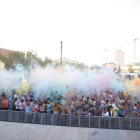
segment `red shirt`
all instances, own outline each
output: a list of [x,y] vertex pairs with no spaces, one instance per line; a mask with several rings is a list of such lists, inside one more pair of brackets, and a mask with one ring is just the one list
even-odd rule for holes
[[9,101],[4,99],[3,101],[2,99],[3,107],[4,108],[8,108]]

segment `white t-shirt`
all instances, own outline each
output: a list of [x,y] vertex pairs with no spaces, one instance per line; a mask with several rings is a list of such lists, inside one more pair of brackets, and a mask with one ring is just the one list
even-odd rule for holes
[[36,106],[36,103],[34,108],[38,109],[38,103]]
[[[106,112],[105,115],[105,117],[109,117],[109,112]],[[112,111],[110,111],[111,115],[112,118]]]
[[17,96],[15,93],[14,98],[14,99],[18,97]]
[[18,105],[20,106],[18,107],[21,111],[22,109],[22,105],[20,101]]
[[20,101],[15,101],[15,102],[16,109],[20,109],[19,108],[18,106]]
[[113,102],[112,106],[110,103],[109,106],[111,105],[113,108],[113,110],[116,110],[116,106]]
[[105,104],[105,102],[106,101],[102,100],[102,103]]
[[[113,110],[116,110],[116,106],[113,102],[112,106],[110,103],[109,106],[110,104],[113,108]],[[114,117],[116,117],[116,112],[114,112]],[[112,112],[111,111],[111,113],[112,113]]]
[[96,101],[93,101],[93,106],[97,105],[96,104]]
[[138,107],[134,106],[134,113],[135,113],[139,112],[137,110],[137,108]]
[[69,110],[69,114],[71,114],[71,110]]

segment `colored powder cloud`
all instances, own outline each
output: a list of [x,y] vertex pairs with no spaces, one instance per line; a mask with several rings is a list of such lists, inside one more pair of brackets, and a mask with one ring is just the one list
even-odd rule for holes
[[48,97],[53,92],[54,94],[57,90],[57,94],[64,95],[70,90],[77,94],[81,91],[84,91],[88,96],[91,92],[93,93],[97,92],[98,96],[101,94],[102,90],[109,88],[113,88],[117,93],[119,91],[117,90],[123,91],[127,91],[131,93],[132,94],[137,93],[140,91],[137,87],[137,81],[124,81],[124,82],[120,80],[119,76],[112,71],[106,70],[102,70],[95,72],[88,70],[85,71],[87,72],[82,72],[82,71],[75,68],[74,66],[68,65],[61,67],[55,68],[55,65],[50,65],[50,64],[45,67],[46,68],[37,67],[33,69],[31,69],[29,74],[28,70],[23,68],[22,65],[17,65],[15,71],[11,70],[4,70],[6,69],[1,70],[0,75],[0,90],[2,93],[2,90],[6,91],[10,93],[12,89],[15,89],[19,94],[19,95],[23,94],[27,94],[31,86],[33,89],[35,93],[36,98],[42,94],[46,94]]

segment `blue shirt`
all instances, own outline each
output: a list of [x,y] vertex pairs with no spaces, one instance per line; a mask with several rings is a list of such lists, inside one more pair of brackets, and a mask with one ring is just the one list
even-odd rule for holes
[[125,115],[125,110],[121,109],[120,108],[121,114],[121,115]]

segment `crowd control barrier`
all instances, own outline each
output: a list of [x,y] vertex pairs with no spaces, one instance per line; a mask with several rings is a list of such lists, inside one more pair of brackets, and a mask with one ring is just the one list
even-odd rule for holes
[[129,118],[111,117],[101,117],[97,116],[71,115],[57,115],[42,113],[36,113],[30,112],[32,113],[20,111],[14,111],[0,110],[0,121],[18,122],[23,123],[41,124],[48,125],[68,126],[77,127],[97,128],[115,129],[130,130],[140,130],[140,118]]

